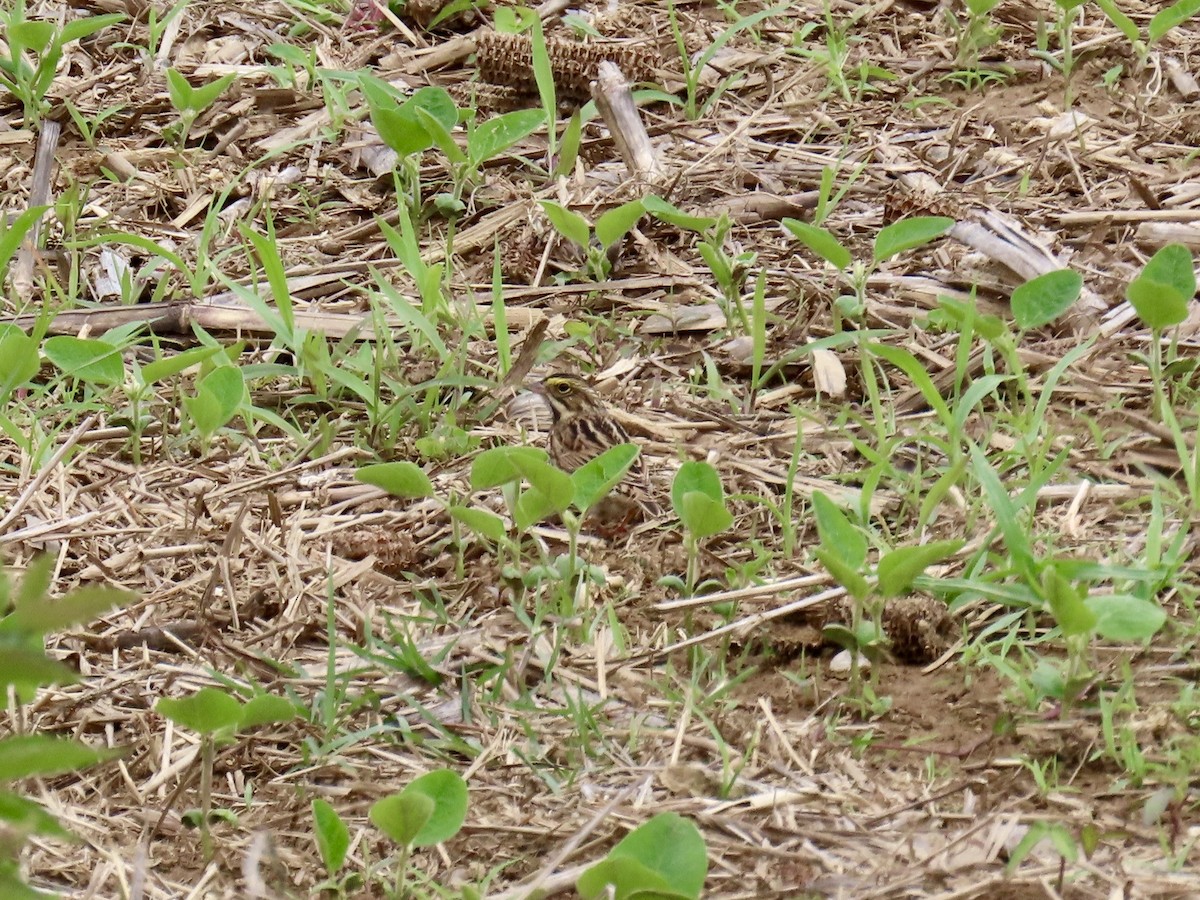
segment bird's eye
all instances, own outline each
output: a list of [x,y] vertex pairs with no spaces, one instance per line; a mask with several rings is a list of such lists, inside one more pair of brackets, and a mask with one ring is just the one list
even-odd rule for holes
[[571,392],[571,387],[569,383],[565,382],[559,382],[556,386],[557,392],[561,394],[566,394]]

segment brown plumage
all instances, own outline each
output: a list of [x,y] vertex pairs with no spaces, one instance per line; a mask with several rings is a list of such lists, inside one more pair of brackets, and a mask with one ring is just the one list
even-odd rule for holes
[[[550,460],[563,471],[572,472],[611,447],[624,443],[635,443],[607,405],[586,381],[576,376],[557,374],[548,377],[534,387],[534,391],[542,396],[550,407],[552,420],[548,443]],[[609,519],[621,514],[627,519],[640,508],[643,512],[654,514],[658,509],[649,496],[649,484],[640,454],[631,466],[626,478],[609,496],[607,507],[595,511],[598,518]]]

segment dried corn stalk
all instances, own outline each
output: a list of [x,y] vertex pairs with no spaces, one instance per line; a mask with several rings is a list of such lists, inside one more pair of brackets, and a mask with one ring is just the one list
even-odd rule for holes
[[[590,84],[597,76],[599,64],[604,61],[613,62],[632,81],[650,81],[655,68],[653,55],[624,45],[593,45],[547,38],[546,46],[557,94],[562,98],[583,102],[590,98]],[[476,39],[477,67],[482,80],[530,93],[536,92],[537,86],[533,66],[533,44],[530,36],[484,31]]]

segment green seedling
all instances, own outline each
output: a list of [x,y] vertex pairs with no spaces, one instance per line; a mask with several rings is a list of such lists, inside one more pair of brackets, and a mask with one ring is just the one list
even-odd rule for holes
[[787,13],[791,7],[790,2],[758,11],[743,17],[727,28],[695,59],[687,52],[682,25],[679,20],[674,0],[668,4],[668,14],[684,77],[684,97],[682,101],[674,95],[653,92],[657,99],[663,99],[681,106],[686,117],[693,122],[706,116],[725,92],[737,81],[744,77],[739,73],[733,73],[725,77],[702,101],[700,96],[701,80],[708,65],[722,48],[739,33],[756,27],[767,19]]
[[956,553],[963,545],[962,540],[949,540],[920,545],[898,547],[883,553],[873,571],[867,565],[868,543],[862,528],[850,521],[845,512],[823,493],[814,492],[813,509],[817,525],[819,545],[814,554],[850,597],[851,622],[826,626],[825,635],[850,651],[850,696],[864,711],[877,712],[886,706],[880,704],[875,693],[878,682],[878,664],[871,667],[870,692],[864,691],[861,679],[860,655],[879,662],[888,643],[882,621],[886,600],[911,594],[914,581],[930,566]]
[[49,207],[44,205],[30,208],[8,223],[5,217],[0,217],[0,284],[5,281],[9,266],[31,230],[35,228]]
[[1097,4],[1106,16],[1130,43],[1141,63],[1145,62],[1149,47],[1160,40],[1175,28],[1192,18],[1200,11],[1200,0],[1179,0],[1159,10],[1150,20],[1144,33],[1140,30],[1135,22],[1121,10],[1115,0],[1097,0]]
[[517,110],[494,117],[478,124],[472,119],[468,119],[465,151],[459,146],[441,120],[421,107],[416,107],[416,113],[435,143],[446,156],[449,163],[454,190],[448,199],[454,208],[460,208],[463,191],[480,182],[484,163],[500,155],[541,127],[545,121],[544,111],[535,109]]
[[994,72],[980,71],[980,58],[983,52],[995,44],[1003,34],[1003,27],[991,17],[991,13],[999,4],[1001,0],[963,0],[966,11],[965,20],[957,17],[952,6],[945,7],[946,19],[955,38],[957,49],[955,61],[963,69],[953,74],[968,87],[976,89],[999,75]]
[[[866,9],[861,7],[844,21],[835,20],[828,2],[825,6],[823,23],[810,19],[800,28],[793,32],[790,53],[820,63],[829,85],[821,95],[823,99],[836,91],[848,103],[858,102],[865,95],[879,91],[872,81],[896,81],[896,75],[864,59],[859,62],[856,71],[850,68],[850,46],[863,40],[852,35],[852,29]],[[809,38],[819,31],[823,39],[823,46],[813,47],[808,44]]]
[[117,104],[106,108],[100,111],[94,116],[89,118],[68,98],[63,101],[68,114],[86,143],[93,150],[97,148],[98,134],[105,122],[125,109],[125,105]]
[[700,897],[708,869],[706,845],[695,823],[675,813],[660,813],[630,833],[617,844],[602,861],[586,870],[577,880],[576,888],[583,900],[598,900],[603,897],[626,900],[638,897],[675,898],[679,900],[695,900]]
[[671,496],[672,506],[685,531],[685,545],[687,560],[685,591],[690,596],[696,592],[699,567],[699,550],[701,541],[727,530],[733,523],[733,516],[728,509],[723,487],[719,474],[709,463],[690,460],[681,465],[672,483]]
[[431,119],[439,124],[444,132],[449,132],[458,122],[458,110],[448,91],[438,87],[422,87],[403,99],[392,86],[374,76],[360,75],[357,83],[367,100],[370,117],[380,137],[397,155],[396,181],[397,199],[401,207],[407,207],[411,215],[421,208],[419,155],[435,145],[435,139],[426,123]]
[[860,321],[865,311],[868,279],[882,263],[901,253],[921,246],[939,237],[954,225],[954,220],[944,217],[911,217],[886,226],[879,231],[874,241],[871,261],[855,261],[849,250],[827,229],[794,219],[784,218],[782,223],[786,229],[812,251],[839,270],[843,283],[852,291],[838,298],[834,305],[835,328],[839,328],[842,318]]
[[973,471],[996,521],[997,529],[1003,541],[1011,569],[1006,573],[1017,577],[1019,590],[1011,599],[1028,604],[1029,609],[1048,612],[1058,624],[1064,642],[1067,658],[1064,664],[1043,660],[1037,665],[1033,681],[1038,692],[1061,703],[1065,713],[1095,677],[1090,658],[1091,648],[1097,637],[1120,642],[1145,642],[1164,626],[1166,617],[1160,606],[1141,589],[1091,595],[1085,581],[1097,578],[1112,581],[1116,575],[1145,582],[1154,580],[1153,573],[1141,570],[1114,573],[1105,568],[1074,560],[1038,558],[1021,508],[1036,496],[1035,481],[1015,501],[978,446],[970,444],[970,458]]
[[397,229],[391,226],[380,217],[377,222],[391,250],[415,284],[421,303],[419,320],[406,311],[412,307],[408,301],[398,297],[387,282],[380,280],[380,284],[392,301],[392,311],[403,320],[410,320],[415,325],[413,350],[427,346],[433,349],[440,359],[445,359],[450,353],[437,334],[436,325],[442,323],[453,323],[455,319],[444,283],[445,263],[426,263],[421,252],[416,226],[408,209],[402,205],[397,210],[398,216]]
[[1048,842],[1063,864],[1059,868],[1054,889],[1060,894],[1063,890],[1068,864],[1075,864],[1081,849],[1089,858],[1099,844],[1101,833],[1098,827],[1092,824],[1084,825],[1078,836],[1066,825],[1060,822],[1034,821],[1011,854],[1005,870],[1011,875],[1036,847],[1043,842]]
[[22,102],[24,110],[24,122],[28,126],[40,121],[46,110],[46,96],[52,85],[66,45],[92,35],[105,28],[124,20],[125,15],[113,14],[75,19],[60,25],[50,21],[26,19],[25,0],[17,0],[9,10],[0,10],[0,31],[4,36],[4,51],[0,53],[0,86]]
[[361,873],[351,872],[339,877],[339,873],[344,866],[350,843],[350,831],[332,805],[318,797],[312,801],[313,833],[316,844],[328,878],[315,886],[313,890],[332,892],[339,898],[349,897],[362,889],[363,879]]
[[[29,703],[43,686],[76,684],[81,680],[77,671],[45,654],[45,636],[77,626],[86,626],[115,607],[132,602],[132,594],[110,588],[90,586],[76,589],[57,599],[48,596],[55,562],[52,554],[33,559],[15,588],[7,570],[0,572],[0,609],[9,611],[0,618],[0,689],[13,705]],[[5,838],[0,844],[0,895],[17,898],[47,896],[29,887],[22,876],[21,853],[31,839],[73,842],[78,841],[43,806],[14,789],[17,782],[53,777],[79,771],[122,755],[120,750],[95,748],[81,741],[35,733],[16,733],[0,738],[0,826]],[[37,717],[12,716],[12,722],[37,722]]]
[[1171,340],[1165,367],[1163,355],[1164,332],[1177,326],[1186,319],[1189,306],[1196,292],[1196,280],[1192,252],[1183,244],[1170,244],[1158,250],[1126,288],[1126,297],[1138,316],[1151,332],[1148,361],[1156,409],[1160,418],[1169,430],[1178,453],[1192,508],[1200,507],[1200,450],[1194,442],[1195,434],[1200,434],[1200,424],[1196,428],[1191,445],[1166,388],[1166,372],[1178,355],[1176,339]]
[[1082,276],[1068,268],[1049,272],[1034,278],[1017,287],[1011,295],[1011,306],[1016,324],[1023,329],[1038,328],[1055,321],[1073,305],[1080,295],[1083,284]]
[[169,68],[166,73],[169,100],[180,117],[173,129],[178,150],[182,150],[188,139],[191,129],[199,115],[207,109],[233,84],[237,77],[233,72],[200,87],[193,87],[182,74],[173,68]]
[[1070,109],[1073,104],[1073,96],[1072,79],[1078,62],[1076,58],[1074,44],[1074,31],[1087,0],[1054,0],[1058,12],[1053,26],[1059,47],[1057,55],[1049,50],[1049,44],[1044,22],[1039,18],[1037,38],[1037,49],[1031,54],[1041,59],[1064,76],[1064,109]]
[[553,201],[541,200],[539,204],[556,230],[576,247],[584,256],[586,277],[594,281],[603,281],[609,276],[621,241],[635,225],[645,212],[644,200],[631,201],[607,211],[596,220],[594,229],[584,217]]
[[414,463],[405,461],[366,465],[356,470],[355,476],[358,481],[378,487],[395,496],[406,499],[416,499],[434,496],[433,486],[425,472]]
[[466,782],[455,772],[442,768],[416,778],[400,792],[387,796],[373,804],[369,812],[370,821],[400,847],[393,897],[406,897],[405,883],[412,849],[442,843],[457,834],[465,821],[468,804],[468,790]]
[[211,835],[213,767],[216,746],[231,743],[235,733],[260,725],[291,720],[299,714],[298,708],[290,701],[276,695],[260,694],[244,703],[221,689],[206,687],[185,698],[162,698],[155,704],[155,711],[173,722],[199,734],[201,746],[200,808],[198,814],[187,817],[201,829],[205,857],[211,859],[213,851]]

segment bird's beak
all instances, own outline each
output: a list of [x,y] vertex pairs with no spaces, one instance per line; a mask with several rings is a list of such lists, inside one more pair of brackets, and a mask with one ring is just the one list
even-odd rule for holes
[[547,392],[543,382],[535,382],[528,386],[530,390],[537,395],[545,397]]

